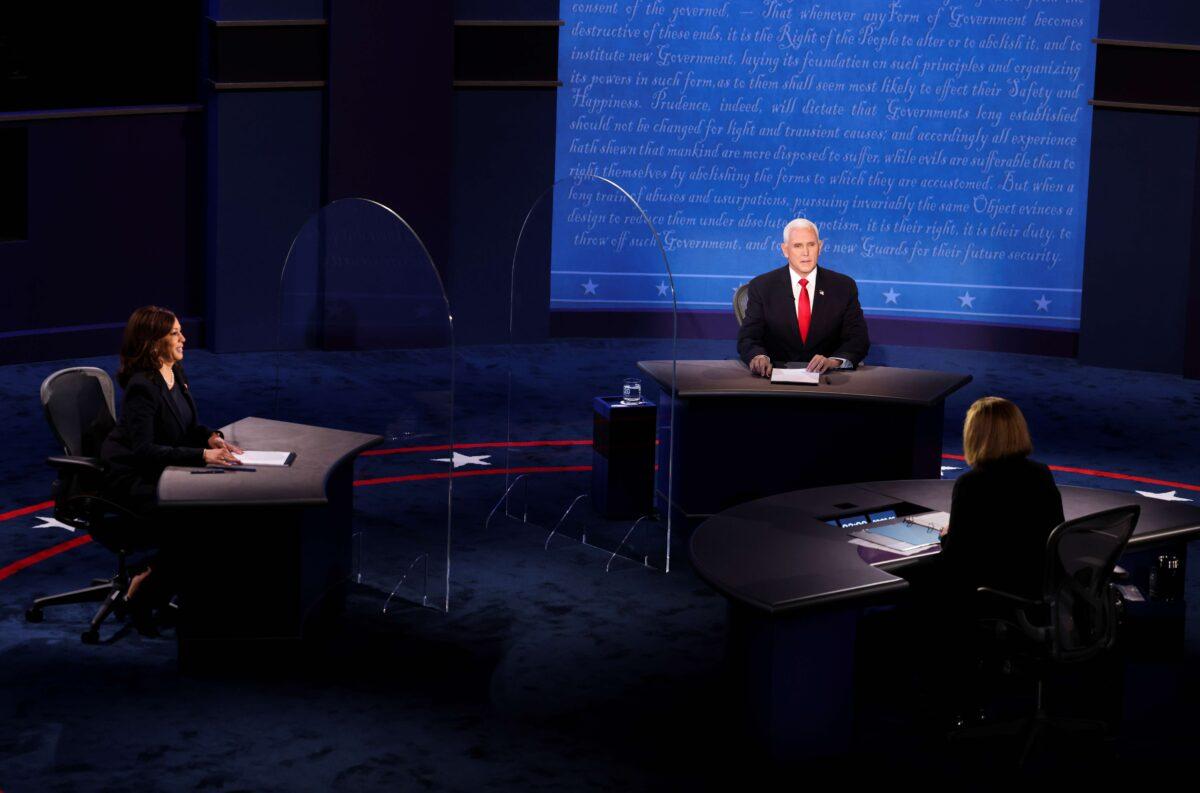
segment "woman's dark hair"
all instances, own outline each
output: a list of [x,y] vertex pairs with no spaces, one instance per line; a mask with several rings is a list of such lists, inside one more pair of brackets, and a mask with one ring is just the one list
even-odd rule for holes
[[117,377],[120,386],[124,388],[133,374],[139,371],[155,371],[159,369],[165,356],[167,344],[166,338],[170,333],[177,319],[172,311],[156,306],[145,306],[135,310],[126,324],[120,351],[120,359]]

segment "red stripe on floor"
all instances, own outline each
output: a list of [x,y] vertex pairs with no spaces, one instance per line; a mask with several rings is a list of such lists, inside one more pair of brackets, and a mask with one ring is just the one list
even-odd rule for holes
[[46,501],[34,505],[21,508],[2,513],[0,513],[0,521],[2,521],[36,512],[53,507],[54,501]]
[[[1047,466],[1053,471],[1136,482],[1180,489],[1180,488],[1200,492],[1200,485],[1196,485],[1114,472],[1103,471],[1099,470],[1066,466],[1051,465]],[[956,454],[942,454],[943,458],[961,461],[965,461],[965,456]]]
[[577,466],[539,466],[504,468],[473,469],[467,471],[430,473],[368,479],[354,481],[354,486],[365,486],[414,481],[508,474],[576,472],[586,472],[591,470],[591,466],[585,465]]
[[590,446],[593,441],[586,439],[579,440],[551,440],[508,442],[483,442],[447,445],[418,446],[378,449],[363,451],[360,456],[375,456],[421,452],[443,452],[453,450],[489,448],[520,447],[539,447],[544,446],[555,447],[578,446]]
[[[591,465],[572,466],[524,467],[473,469],[468,471],[440,472],[368,479],[354,481],[354,486],[367,486],[415,481],[508,474],[577,472],[591,471]],[[363,455],[381,455],[409,453],[447,451],[454,449],[555,446],[591,446],[591,440],[576,440],[553,440],[506,442],[481,442],[466,444],[403,447],[394,449],[367,450]],[[1050,465],[1052,471],[1143,483],[1200,492],[1200,485],[1191,484],[1092,469]],[[0,568],[1,581],[28,567],[90,542],[90,536],[83,535],[43,550]],[[52,500],[0,513],[0,522],[54,507]],[[963,455],[946,453],[941,456],[945,459],[966,462]]]
[[83,535],[43,550],[12,563],[0,569],[0,581],[1,581],[28,567],[90,542],[92,538],[88,535]]

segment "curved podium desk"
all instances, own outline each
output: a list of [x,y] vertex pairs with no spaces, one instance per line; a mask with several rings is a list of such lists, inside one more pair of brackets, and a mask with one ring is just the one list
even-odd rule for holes
[[[752,374],[740,360],[689,360],[677,362],[672,393],[672,361],[642,361],[638,367],[660,385],[660,410],[674,400],[673,493],[671,508],[691,526],[723,510],[753,499],[806,487],[871,480],[940,477],[945,399],[971,381],[970,375],[865,365],[856,370],[828,372],[816,386],[776,384]],[[660,458],[658,496],[663,507],[669,467]],[[660,424],[660,448],[666,450],[669,428]]]
[[355,456],[382,441],[382,436],[248,417],[222,428],[227,439],[247,449],[292,451],[296,454],[291,466],[214,474],[194,474],[202,468],[168,467],[158,485],[159,505],[165,510],[178,510],[176,553],[179,559],[180,619],[178,634],[180,667],[195,668],[255,649],[295,642],[341,611],[351,566],[352,473]]
[[[690,558],[699,576],[729,600],[730,664],[742,678],[753,730],[779,758],[841,753],[848,747],[852,726],[856,628],[863,607],[892,601],[909,586],[898,573],[910,566],[928,564],[937,551],[907,557],[848,543],[847,529],[830,526],[825,520],[896,508],[917,511],[949,511],[953,480],[909,480],[822,487],[776,495],[731,508],[699,525],[690,541]],[[1164,545],[1181,545],[1200,535],[1200,509],[1147,498],[1132,493],[1060,486],[1066,520],[1133,502],[1141,506],[1141,516],[1121,564],[1133,573],[1132,582],[1144,588],[1150,556]]]

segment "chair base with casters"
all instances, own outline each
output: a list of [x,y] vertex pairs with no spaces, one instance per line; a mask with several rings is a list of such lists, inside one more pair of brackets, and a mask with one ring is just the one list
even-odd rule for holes
[[100,602],[100,606],[90,621],[89,626],[79,637],[84,644],[98,644],[100,639],[99,628],[112,613],[118,619],[124,619],[127,611],[124,595],[130,584],[126,550],[117,550],[118,568],[114,576],[108,579],[94,578],[91,586],[35,599],[25,613],[26,622],[39,623],[43,621],[45,608],[63,605]]
[[[26,621],[39,624],[44,618],[44,609],[62,605],[97,602],[101,604],[80,636],[84,644],[97,644],[100,640],[100,627],[111,614],[123,620],[128,612],[125,597],[131,579],[128,558],[131,553],[150,549],[148,544],[132,542],[130,538],[145,531],[146,519],[119,505],[94,495],[76,495],[63,498],[60,493],[65,489],[60,478],[55,487],[56,505],[54,518],[78,530],[86,531],[97,542],[117,555],[117,570],[111,578],[93,578],[90,586],[36,599],[25,612]],[[53,457],[47,461],[59,470],[70,469],[77,475],[83,469],[94,475],[99,467],[98,461],[75,458]]]
[[[1024,661],[1033,666],[1034,690],[1034,711],[1023,717],[996,722],[987,722],[960,726],[946,733],[946,740],[952,744],[986,743],[994,740],[1009,738],[1014,739],[1019,748],[1015,758],[1015,768],[1024,769],[1038,747],[1053,742],[1056,736],[1092,737],[1104,741],[1113,740],[1112,725],[1104,720],[1052,714],[1046,704],[1047,674],[1050,670],[1050,663],[1031,655],[1005,659],[999,668],[986,674],[1006,676],[1022,673],[1013,670]],[[1004,627],[1018,627],[1000,624],[997,632],[1004,640]],[[984,703],[979,702],[979,709],[982,716]]]

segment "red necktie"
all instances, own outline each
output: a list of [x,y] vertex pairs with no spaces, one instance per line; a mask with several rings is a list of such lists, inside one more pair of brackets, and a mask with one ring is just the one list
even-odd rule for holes
[[806,339],[810,324],[811,316],[811,309],[807,287],[808,280],[802,277],[799,281],[800,287],[799,298],[797,302],[797,317],[799,332],[803,343]]

